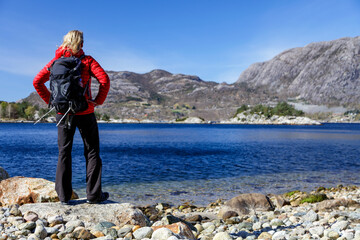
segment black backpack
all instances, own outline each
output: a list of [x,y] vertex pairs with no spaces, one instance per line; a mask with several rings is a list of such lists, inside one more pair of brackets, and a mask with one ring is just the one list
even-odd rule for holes
[[87,83],[85,87],[82,86],[81,77],[81,60],[84,56],[84,55],[79,58],[73,57],[62,57],[54,61],[49,69],[50,73],[50,90],[51,94],[49,104],[49,106],[54,107],[58,113],[66,114],[70,113],[74,114],[85,110],[88,108],[88,104],[86,100],[85,95],[88,87]]
[[85,94],[88,89],[89,81],[84,88],[82,85],[81,78],[81,60],[84,56],[84,55],[79,58],[73,56],[69,57],[62,57],[54,61],[49,69],[50,73],[50,89],[51,93],[49,102],[49,106],[52,109],[44,115],[33,124],[35,124],[41,121],[48,114],[55,109],[59,113],[65,114],[56,125],[57,127],[66,116],[65,126],[70,127],[69,117],[69,113],[75,114],[75,113],[83,111],[88,108],[88,104],[86,99]]

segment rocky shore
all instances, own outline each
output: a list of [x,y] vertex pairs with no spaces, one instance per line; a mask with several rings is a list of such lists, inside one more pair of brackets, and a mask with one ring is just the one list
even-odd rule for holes
[[219,123],[228,124],[254,124],[271,125],[269,124],[276,125],[321,125],[321,123],[317,121],[311,119],[307,117],[291,116],[280,116],[274,115],[270,117],[267,117],[261,114],[248,114],[245,112],[237,114],[234,118],[232,118],[227,121],[222,121]]
[[8,178],[4,170],[0,182],[0,240],[17,239],[66,239],[152,239],[156,240],[197,239],[205,240],[277,239],[351,239],[360,240],[360,188],[356,186],[340,186],[332,188],[325,188],[321,187],[309,193],[297,191],[286,193],[281,195],[241,194],[234,198],[226,201],[220,199],[203,207],[194,206],[188,202],[178,206],[172,206],[165,203],[143,206],[137,206],[127,203],[118,203],[111,201],[107,201],[101,204],[87,204],[85,199],[78,199],[75,193],[71,205],[65,206],[60,204],[54,194],[53,183],[46,180],[20,177]]

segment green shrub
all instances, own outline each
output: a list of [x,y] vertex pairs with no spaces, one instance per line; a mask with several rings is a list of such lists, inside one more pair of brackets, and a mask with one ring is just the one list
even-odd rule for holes
[[182,122],[186,120],[188,118],[186,117],[182,118],[179,118],[174,121],[178,122]]
[[303,116],[304,114],[304,112],[300,110],[297,110],[291,105],[286,102],[280,102],[272,109],[272,113],[273,115],[284,116]]
[[255,113],[263,115],[267,117],[268,118],[272,116],[273,115],[272,113],[272,109],[271,107],[260,104],[255,106],[251,109],[250,113],[253,114]]
[[243,104],[239,109],[238,107],[236,114],[235,115],[239,114],[240,113],[248,110],[249,108],[247,105]]
[[102,120],[106,121],[110,121],[110,116],[106,114],[104,114],[103,113]]

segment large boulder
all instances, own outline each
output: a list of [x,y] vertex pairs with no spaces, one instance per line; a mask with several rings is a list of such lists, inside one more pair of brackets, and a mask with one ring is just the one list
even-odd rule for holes
[[316,204],[315,209],[321,211],[328,210],[332,210],[341,206],[348,207],[353,207],[360,208],[360,204],[357,202],[351,199],[339,198],[341,199],[335,199],[325,200],[321,202]]
[[72,200],[71,205],[65,206],[58,203],[44,203],[28,204],[22,205],[19,209],[23,212],[31,211],[37,213],[40,218],[46,218],[58,215],[63,216],[64,221],[70,221],[75,215],[78,220],[84,221],[86,227],[93,227],[94,224],[101,222],[110,222],[121,227],[127,224],[134,225],[139,225],[143,227],[148,225],[148,221],[145,215],[133,205],[129,203],[118,203],[107,201],[101,204],[87,204],[85,199],[79,199],[77,200]]
[[0,166],[0,181],[4,180],[5,179],[9,178],[9,174],[7,173],[5,169]]
[[[53,202],[59,201],[57,194],[55,190],[55,183],[41,178],[30,178],[17,176],[0,181],[0,204],[5,206],[6,205],[18,204],[20,205],[28,203]],[[73,193],[72,199],[78,198],[77,194]]]
[[274,208],[269,198],[266,196],[262,194],[256,193],[252,193],[248,194],[242,194],[227,201],[220,210],[219,213],[219,217],[225,219],[226,219],[233,216],[240,215],[246,215],[251,213],[254,211],[266,211],[273,210]]

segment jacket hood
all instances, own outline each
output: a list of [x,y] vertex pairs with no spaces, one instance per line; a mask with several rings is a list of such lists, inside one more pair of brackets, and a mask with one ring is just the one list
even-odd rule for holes
[[75,54],[73,54],[71,49],[67,48],[64,48],[60,47],[56,50],[55,54],[56,58],[59,58],[63,56],[66,57],[70,57],[72,56],[79,57],[83,55],[84,55],[84,51],[81,49]]

